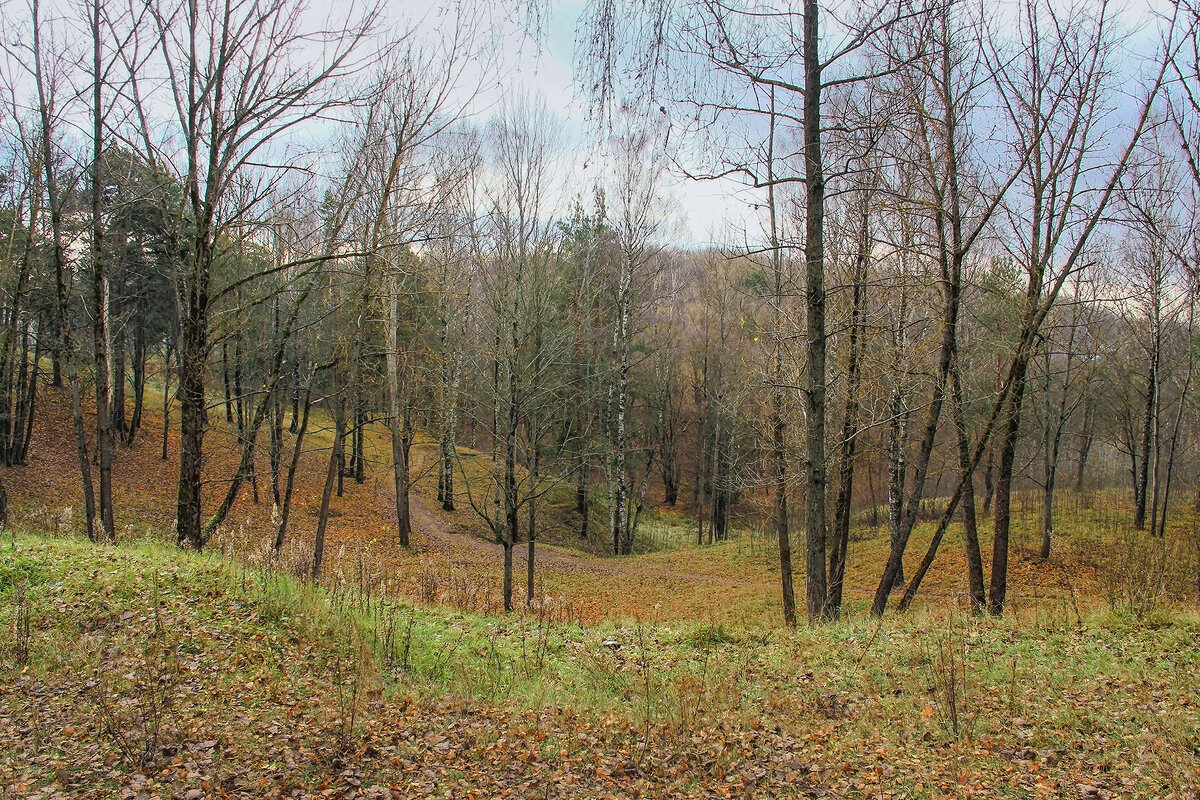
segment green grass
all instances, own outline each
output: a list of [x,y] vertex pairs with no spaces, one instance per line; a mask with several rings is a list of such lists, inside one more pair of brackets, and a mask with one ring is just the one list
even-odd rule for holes
[[[890,617],[880,622],[858,617],[813,630],[753,630],[727,624],[608,624],[594,628],[555,624],[531,614],[495,618],[379,598],[353,590],[328,592],[291,576],[243,567],[210,554],[183,553],[153,539],[104,548],[76,538],[18,533],[0,545],[0,687],[14,714],[41,719],[39,752],[51,765],[77,757],[58,730],[86,730],[106,753],[137,752],[155,724],[170,727],[172,737],[221,740],[231,750],[254,747],[252,733],[283,709],[301,709],[315,729],[353,737],[377,723],[372,697],[385,704],[455,701],[509,706],[515,713],[565,708],[591,719],[620,718],[639,731],[670,731],[683,743],[724,730],[779,730],[807,746],[815,765],[876,765],[856,791],[866,792],[873,775],[893,790],[934,797],[950,765],[994,796],[1027,796],[1034,766],[1070,795],[1072,782],[1105,786],[1131,797],[1155,797],[1199,783],[1200,721],[1194,676],[1200,672],[1200,618],[1164,603],[1148,614],[1123,605],[1079,619],[1047,613],[995,620],[942,612]],[[31,619],[28,655],[19,657],[19,617]],[[56,686],[58,701],[21,693],[34,686]],[[172,709],[161,721],[147,720],[147,707],[157,702]],[[105,729],[116,721],[128,733],[124,742]]]

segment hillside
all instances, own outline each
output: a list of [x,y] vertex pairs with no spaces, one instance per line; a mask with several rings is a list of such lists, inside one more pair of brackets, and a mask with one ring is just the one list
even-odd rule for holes
[[182,554],[153,540],[96,548],[82,539],[15,533],[6,537],[0,562],[0,797],[547,797],[1193,797],[1200,782],[1200,731],[1194,675],[1200,666],[1196,615],[1137,617],[1119,612],[1068,620],[1045,614],[1037,623],[913,615],[874,625],[855,620],[812,631],[754,634],[718,626],[675,624],[583,628],[518,617],[496,619],[323,590],[209,555]]
[[[657,511],[643,524],[646,554],[620,559],[595,555],[604,542],[579,543],[560,518],[561,508],[548,503],[541,526],[549,542],[538,543],[535,577],[540,613],[573,622],[687,620],[765,629],[780,625],[776,544],[748,517],[737,524],[732,541],[704,547],[693,544],[694,520],[671,508]],[[369,467],[365,484],[346,479],[344,497],[334,497],[325,553],[327,585],[443,604],[462,610],[491,613],[500,607],[501,549],[486,537],[478,519],[462,497],[466,480],[459,478],[459,511],[447,513],[435,501],[434,476],[422,468],[433,448],[420,440],[414,449],[413,544],[409,550],[396,544],[383,429],[372,425],[367,436]],[[1060,526],[1065,535],[1049,563],[1036,558],[1033,530],[1038,509],[1018,501],[1013,560],[1009,571],[1012,614],[1071,613],[1104,605],[1128,569],[1112,560],[1109,545],[1131,530],[1111,499],[1095,495],[1063,498],[1060,505],[1071,519]],[[47,388],[42,394],[27,465],[4,471],[14,520],[40,530],[61,531],[79,528],[81,504],[66,391]],[[118,538],[158,536],[172,527],[177,471],[177,428],[169,428],[168,460],[160,458],[162,417],[150,408],[133,448],[120,448],[113,471]],[[330,433],[315,418],[298,471],[295,505],[281,562],[288,570],[303,574],[311,562],[316,516],[327,461]],[[248,486],[211,546],[254,566],[267,564],[273,524],[270,490],[263,485],[257,504]],[[849,613],[863,613],[874,591],[888,548],[886,530],[858,525],[849,551],[846,594]],[[934,606],[966,601],[966,580],[961,538],[950,533],[918,599]],[[232,434],[214,412],[207,443],[205,499],[215,506],[237,464]],[[1170,576],[1175,587],[1187,591],[1195,553],[1183,543],[1158,557],[1179,574]],[[923,554],[932,532],[924,525],[915,532],[907,556],[911,570]],[[466,471],[483,458],[463,450],[461,461]],[[525,547],[518,546],[518,580],[523,579]],[[1190,520],[1178,516],[1176,528],[1189,531]],[[259,475],[269,474],[265,458],[260,458]],[[802,563],[797,562],[796,582],[803,582]],[[1120,575],[1099,574],[1116,566]]]
[[[664,511],[651,519],[654,552],[618,560],[560,546],[538,548],[538,602],[515,616],[495,615],[499,554],[462,515],[431,510],[427,476],[417,481],[415,546],[408,552],[391,543],[386,518],[392,500],[375,476],[337,501],[323,587],[294,577],[306,564],[323,455],[319,430],[305,461],[287,559],[264,566],[269,507],[246,496],[209,553],[182,553],[168,541],[172,462],[160,460],[154,425],[116,461],[121,543],[99,548],[79,537],[64,397],[48,390],[27,466],[5,471],[15,522],[0,547],[0,796],[7,797],[660,797],[1194,797],[1200,782],[1200,729],[1195,686],[1200,620],[1171,604],[1195,569],[1182,534],[1132,547],[1119,508],[1104,495],[1069,498],[1057,555],[1046,564],[1017,549],[1014,602],[1004,620],[974,619],[961,613],[960,554],[948,540],[923,607],[876,622],[860,614],[886,551],[885,536],[869,529],[856,531],[851,564],[852,615],[816,631],[779,627],[771,544],[748,529],[717,547],[690,546],[688,518]],[[218,423],[211,434],[210,496],[231,467],[227,434]]]

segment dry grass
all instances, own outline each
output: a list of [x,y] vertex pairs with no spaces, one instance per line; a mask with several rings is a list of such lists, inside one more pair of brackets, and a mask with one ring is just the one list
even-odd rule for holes
[[[536,607],[555,607],[557,617],[594,624],[603,620],[690,621],[763,629],[779,626],[777,544],[745,516],[735,523],[731,540],[711,546],[694,545],[694,519],[679,510],[663,509],[647,516],[638,555],[620,559],[596,555],[604,546],[574,547],[576,523],[563,490],[544,504],[536,572]],[[413,545],[406,550],[395,543],[385,429],[373,425],[367,432],[368,478],[361,486],[347,478],[345,497],[334,498],[326,545],[326,581],[330,587],[424,600],[488,614],[498,609],[501,549],[489,540],[463,495],[469,481],[476,489],[488,479],[489,457],[464,448],[459,452],[459,510],[448,514],[435,502],[434,445],[420,440],[414,448]],[[1093,609],[1121,604],[1141,608],[1190,598],[1196,572],[1195,516],[1178,512],[1163,543],[1132,530],[1121,492],[1092,492],[1080,497],[1063,495],[1055,553],[1047,563],[1036,558],[1036,498],[1018,500],[1009,582],[1010,612],[1027,618],[1060,613],[1076,617]],[[81,526],[77,472],[69,443],[68,404],[62,390],[45,390],[28,465],[7,470],[5,477],[16,519],[39,529],[62,531]],[[172,525],[177,449],[173,428],[168,461],[159,459],[161,420],[151,408],[135,447],[119,450],[114,472],[120,538],[161,537]],[[308,569],[330,434],[318,413],[306,443],[282,565],[298,574]],[[267,564],[273,520],[265,459],[259,465],[261,503],[254,504],[248,487],[213,545],[252,564]],[[846,603],[852,617],[868,607],[888,548],[886,530],[863,525],[855,529],[847,566]],[[943,542],[937,562],[923,585],[916,609],[966,605],[967,590],[963,544],[956,525]],[[208,438],[205,498],[214,505],[235,465],[232,437],[216,411]],[[933,531],[926,523],[913,532],[907,567],[914,569]],[[518,586],[523,589],[525,547],[515,551]],[[981,519],[985,561],[990,553],[990,522]]]

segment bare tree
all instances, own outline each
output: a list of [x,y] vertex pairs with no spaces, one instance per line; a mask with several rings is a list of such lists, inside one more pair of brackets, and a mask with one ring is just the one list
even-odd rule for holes
[[[827,617],[827,515],[826,402],[827,382],[826,277],[824,228],[827,172],[823,154],[827,138],[846,128],[824,123],[825,91],[872,77],[859,58],[864,48],[910,12],[905,6],[887,4],[823,14],[816,0],[806,0],[799,9],[770,5],[741,8],[710,0],[673,4],[632,4],[625,9],[615,0],[601,0],[592,7],[584,66],[589,68],[587,80],[602,108],[614,99],[622,62],[632,62],[636,87],[650,97],[670,96],[673,113],[686,133],[699,135],[707,156],[687,171],[694,178],[735,177],[762,189],[769,181],[739,144],[746,131],[740,127],[736,136],[717,138],[733,127],[766,123],[772,133],[786,124],[800,142],[791,163],[772,158],[770,185],[802,185],[801,224],[804,268],[806,371],[803,388],[805,429],[806,596],[809,621],[815,623]],[[698,59],[706,68],[699,81],[693,70]]]
[[[490,127],[491,167],[495,176],[489,199],[491,207],[487,222],[487,243],[480,275],[485,317],[481,322],[489,345],[479,356],[490,382],[486,400],[476,407],[490,411],[490,420],[483,421],[491,436],[491,469],[486,494],[466,480],[466,497],[473,510],[486,523],[503,551],[503,594],[505,610],[513,609],[513,550],[521,538],[522,512],[534,521],[537,501],[556,482],[539,468],[535,454],[547,429],[538,419],[538,410],[556,388],[549,369],[557,362],[550,354],[565,344],[561,325],[550,326],[554,269],[557,263],[549,196],[550,165],[558,147],[552,121],[544,106],[527,101],[506,106]],[[534,558],[533,533],[527,525],[530,561]]]
[[1019,48],[1015,58],[997,48],[992,56],[998,91],[1021,150],[1027,153],[1018,191],[1007,204],[1011,253],[1026,275],[1019,340],[1007,374],[1009,390],[1003,404],[999,462],[995,496],[993,552],[988,607],[992,614],[1003,613],[1006,594],[1012,482],[1028,370],[1044,321],[1069,277],[1085,265],[1089,238],[1104,217],[1116,187],[1145,128],[1166,68],[1166,53],[1150,76],[1149,86],[1123,146],[1114,147],[1104,140],[1117,38],[1117,19],[1105,3],[1096,9],[1060,11],[1033,1],[1022,9]]
[[[128,91],[137,111],[146,151],[156,163],[170,168],[183,188],[182,201],[172,226],[177,251],[185,254],[177,279],[181,320],[178,364],[181,436],[181,456],[177,503],[176,536],[179,545],[198,549],[204,545],[201,499],[207,363],[210,349],[210,320],[215,303],[246,283],[245,279],[214,285],[214,268],[227,233],[251,220],[272,187],[296,162],[285,141],[291,131],[349,101],[344,88],[364,62],[378,9],[352,7],[335,26],[316,25],[300,6],[284,0],[157,0],[146,6],[153,20],[147,41],[131,42],[123,56],[134,77]],[[157,112],[164,99],[171,113],[160,117]],[[156,92],[156,80],[164,82],[166,98]]]
[[83,488],[86,533],[94,542],[107,538],[104,528],[98,525],[95,494],[82,407],[83,390],[77,356],[76,334],[71,320],[75,270],[67,251],[68,241],[67,200],[78,178],[66,171],[67,158],[60,141],[67,123],[66,88],[68,55],[54,39],[55,26],[43,22],[39,0],[30,0],[31,44],[27,61],[20,65],[32,76],[36,98],[34,102],[35,132],[26,142],[32,187],[30,199],[30,233],[35,231],[42,215],[46,217],[40,232],[48,232],[50,260],[53,265],[59,345],[71,395],[77,454]]
[[610,526],[614,555],[630,555],[633,549],[634,528],[630,510],[632,488],[628,461],[629,453],[630,384],[634,339],[640,323],[636,317],[650,300],[647,291],[660,267],[659,257],[666,220],[662,185],[667,161],[653,130],[639,129],[635,123],[620,134],[616,142],[616,162],[612,190],[608,194],[612,204],[611,227],[618,257],[612,303],[615,324],[612,339],[614,382],[612,389],[612,456],[610,466]]

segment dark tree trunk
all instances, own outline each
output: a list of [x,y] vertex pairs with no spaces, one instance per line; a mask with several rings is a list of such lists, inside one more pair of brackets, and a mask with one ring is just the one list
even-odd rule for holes
[[285,539],[294,490],[295,478],[303,451],[302,447],[309,420],[311,407],[311,391],[306,391],[303,402],[303,409],[298,424],[287,474],[280,510],[280,516],[273,547],[273,552],[277,557],[282,549]]
[[503,569],[502,592],[505,613],[514,611],[513,602],[513,557],[514,543],[507,533],[502,543],[503,555]]
[[[540,471],[540,462],[538,416],[535,409],[529,416],[527,424],[530,449],[528,464],[528,491],[527,528],[526,532],[527,548],[526,601],[527,607],[532,607],[534,597],[535,543],[537,532],[537,496],[539,491]],[[540,353],[540,334],[536,350]],[[535,374],[539,371],[535,357]]]
[[[878,616],[883,614],[891,591],[903,585],[898,579],[903,566],[903,555],[919,514],[945,394],[945,390],[951,363],[957,348],[957,326],[961,287],[953,278],[951,264],[944,253],[942,263],[942,290],[945,310],[942,325],[942,337],[939,353],[938,370],[926,416],[924,429],[905,510],[901,517],[899,530],[890,552],[888,561],[876,591],[871,613]],[[941,211],[938,210],[936,225],[940,231],[944,224]]]
[[1000,449],[999,469],[996,482],[992,568],[988,600],[988,611],[995,616],[1003,613],[1006,598],[1010,527],[1011,523],[1011,494],[1016,450],[1020,429],[1021,412],[1028,364],[1028,358],[1018,355],[1012,391],[1009,396],[1003,431],[999,441]]
[[1080,444],[1077,459],[1077,467],[1075,479],[1075,490],[1077,494],[1082,492],[1085,485],[1086,467],[1093,441],[1095,424],[1095,404],[1093,398],[1089,397],[1084,408],[1083,427],[1080,438]]
[[161,444],[161,460],[168,460],[168,450],[170,423],[170,409],[171,395],[170,391],[171,381],[171,359],[174,349],[168,341],[164,355],[164,372],[162,402],[162,414],[163,422]]
[[[518,399],[517,377],[515,370],[510,370],[508,378],[507,416],[504,445],[504,464],[503,487],[505,519],[505,527],[502,544],[504,551],[503,599],[505,612],[513,612],[513,550],[519,539],[519,507],[517,469]],[[513,318],[512,352],[517,352],[516,322]]]
[[442,510],[450,512],[455,511],[455,489],[454,482],[455,446],[452,433],[446,432],[439,443],[440,458],[439,471],[439,487],[441,494]]
[[974,472],[977,461],[972,456],[965,415],[965,399],[963,395],[960,362],[956,354],[950,377],[951,385],[954,421],[958,448],[960,475],[962,486],[962,513],[967,567],[972,608],[975,613],[981,613],[986,603],[986,591],[976,513],[974,487]]
[[233,392],[231,376],[229,367],[228,342],[223,340],[221,348],[222,382],[224,397],[224,402],[226,422],[230,423],[234,423],[233,400]]
[[772,519],[779,552],[784,622],[793,628],[796,624],[796,615],[791,547],[788,515],[787,458],[785,423],[783,417],[783,399],[779,391],[773,391],[771,401],[772,469],[773,510]]
[[[1175,461],[1186,401],[1189,395],[1194,371],[1194,355],[1189,351],[1187,357],[1187,368],[1173,424],[1167,459],[1165,479],[1163,489],[1162,510],[1157,522],[1158,526],[1154,534],[1161,539],[1165,537],[1170,497],[1174,472]],[[1194,329],[1194,306],[1189,307],[1188,341],[1191,341]]]
[[132,447],[137,432],[140,428],[143,416],[147,371],[147,361],[148,357],[145,328],[139,324],[135,330],[132,369],[134,396],[134,405],[129,423],[126,431],[125,442],[126,446]]
[[386,362],[389,414],[389,426],[392,459],[394,500],[398,540],[401,546],[408,547],[411,533],[409,456],[413,437],[406,357],[407,353],[402,352],[399,338],[400,318],[398,291],[394,291],[388,301],[387,347]]
[[355,472],[354,476],[356,483],[361,484],[365,483],[365,429],[367,418],[365,404],[360,396],[356,417],[355,442],[356,457]]
[[786,626],[794,627],[797,621],[796,616],[793,569],[788,512],[788,470],[789,464],[785,424],[783,347],[784,325],[784,272],[778,230],[774,172],[776,119],[775,114],[775,95],[772,89],[767,167],[768,171],[768,204],[773,283],[773,302],[771,379],[773,384],[770,395],[769,420],[771,443],[773,530],[778,545],[781,582],[783,615]]
[[99,515],[104,538],[108,541],[115,541],[115,529],[112,486],[112,469],[116,440],[112,418],[112,374],[109,283],[107,258],[104,252],[104,219],[102,211],[102,184],[101,167],[104,148],[104,108],[102,102],[100,12],[100,0],[92,3],[92,98],[92,163],[90,168],[91,232],[91,249],[93,276],[93,335],[95,378],[97,448],[99,480]]
[[586,475],[576,484],[575,499],[576,512],[580,515],[580,526],[579,535],[582,540],[587,540],[590,533],[590,507],[588,493],[588,487],[586,483]]
[[695,392],[696,398],[696,405],[700,419],[699,431],[697,438],[696,467],[694,485],[694,502],[696,511],[697,531],[697,545],[703,545],[705,540],[705,507],[707,503],[707,491],[706,480],[709,467],[706,459],[709,416],[706,403],[702,402],[704,394],[698,385]]
[[994,469],[995,465],[994,460],[994,452],[989,450],[985,466],[984,475],[984,497],[982,505],[982,512],[986,515],[990,512],[995,492]]
[[1141,435],[1141,457],[1136,474],[1135,494],[1134,527],[1140,530],[1145,529],[1150,473],[1150,466],[1153,460],[1151,454],[1154,436],[1155,409],[1157,401],[1158,380],[1156,360],[1152,351],[1147,381],[1146,396]]
[[293,366],[291,386],[292,387],[291,398],[291,419],[289,427],[289,432],[295,435],[298,431],[298,420],[300,416],[300,398],[301,390],[299,376],[299,359],[293,359]]
[[847,384],[838,465],[838,492],[835,505],[833,536],[829,560],[827,615],[832,618],[840,617],[843,600],[843,590],[852,508],[861,380],[860,359],[860,341],[865,326],[864,311],[867,271],[871,243],[870,212],[871,192],[864,192],[858,252],[853,275],[851,321],[847,363]]
[[13,460],[14,464],[25,464],[28,450],[31,441],[35,414],[36,394],[41,356],[41,342],[37,341],[34,347],[32,362],[28,365],[29,374],[24,386],[26,392],[24,396],[19,420],[23,422],[23,432],[20,438],[19,448]]
[[194,239],[196,250],[192,255],[191,281],[186,290],[185,307],[179,350],[179,384],[177,393],[180,403],[180,474],[177,499],[176,538],[181,547],[197,549],[202,547],[202,511],[201,500],[203,443],[206,425],[205,379],[208,350],[208,267],[212,259],[206,232],[198,232]]
[[[891,548],[899,547],[900,533],[903,520],[904,498],[908,472],[908,466],[906,458],[906,431],[909,412],[904,406],[903,391],[898,387],[894,386],[889,409],[888,471],[888,525],[889,541]],[[902,559],[897,566],[893,585],[889,587],[889,592],[897,585],[902,585],[905,579]]]
[[[65,362],[68,383],[70,387],[77,454],[84,498],[86,534],[93,541],[98,541],[101,535],[96,526],[96,507],[82,406],[82,394],[71,321],[72,271],[67,261],[63,236],[62,203],[55,160],[51,158],[42,158],[41,171],[47,203],[46,209],[50,218],[51,244],[51,262],[54,266],[56,307],[61,355]],[[50,110],[43,73],[40,67],[33,72],[39,102],[41,153],[46,154],[56,152],[52,146]],[[40,37],[34,36],[34,60],[41,59]],[[30,229],[36,229],[33,218],[41,205],[32,205],[30,211]],[[38,4],[32,4],[34,29],[38,24]]]
[[271,393],[270,408],[270,420],[269,465],[270,469],[272,500],[273,506],[277,511],[281,504],[280,482],[282,463],[283,441],[283,405],[279,397],[282,387],[278,387]]
[[805,238],[804,242],[808,372],[808,386],[805,395],[806,417],[806,597],[809,622],[815,624],[827,617],[826,498],[825,430],[826,426],[826,354],[824,238],[823,234],[825,187],[821,146],[821,127],[822,64],[818,49],[820,38],[817,0],[805,0],[803,8],[803,64],[804,68],[803,135],[805,201]]
[[404,548],[409,546],[411,534],[410,482],[410,457],[412,437],[409,418],[406,411],[403,424],[405,429],[399,438],[393,440],[394,480],[396,495],[395,505],[399,542]]
[[324,542],[335,479],[338,477],[339,467],[342,461],[345,428],[344,411],[342,401],[338,400],[334,413],[335,419],[335,433],[326,476],[318,519],[310,577],[315,581],[320,580],[324,551]]
[[113,372],[112,379],[112,405],[111,409],[112,425],[115,435],[119,437],[123,443],[127,443],[129,426],[126,417],[126,383],[127,359],[126,336],[120,335],[113,338],[111,355]]

